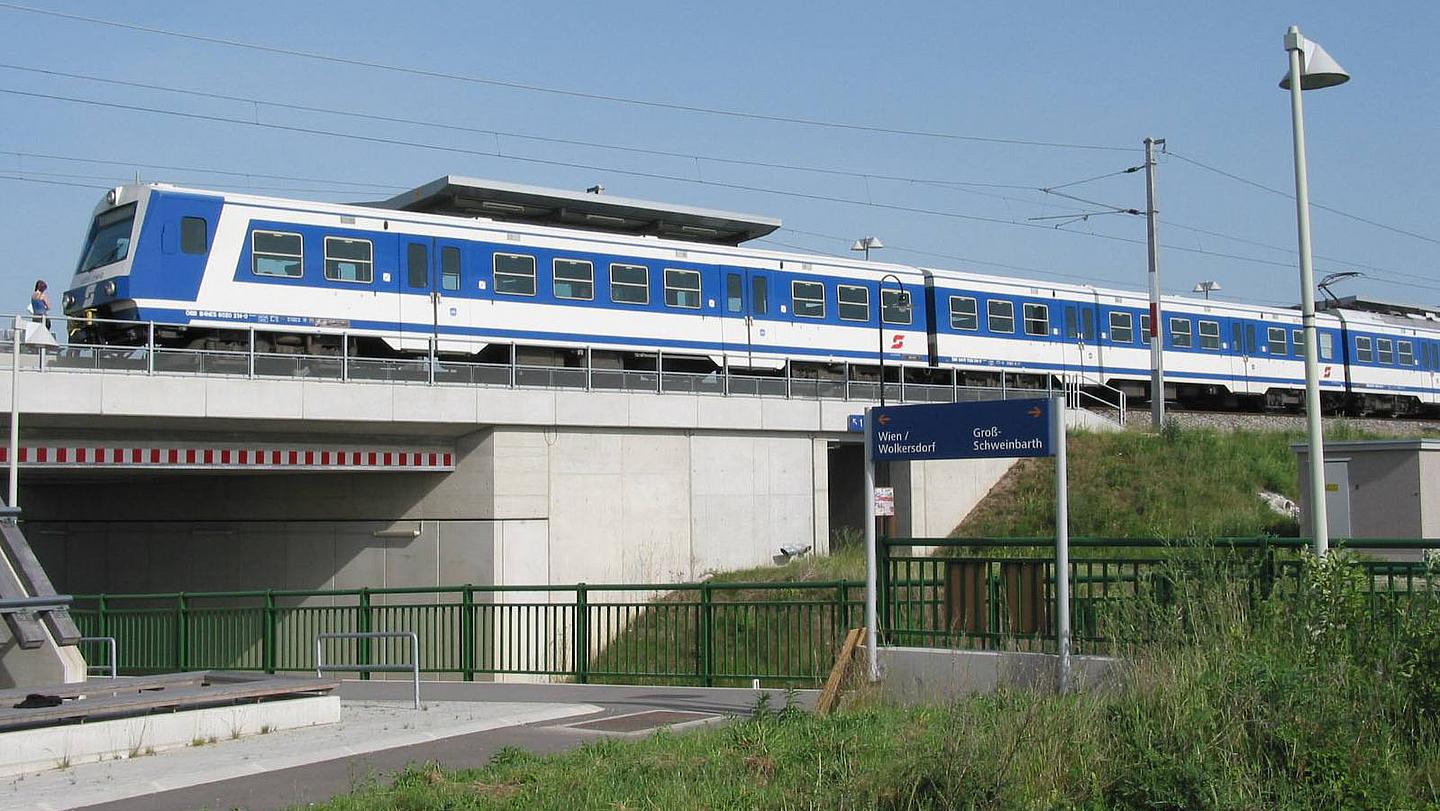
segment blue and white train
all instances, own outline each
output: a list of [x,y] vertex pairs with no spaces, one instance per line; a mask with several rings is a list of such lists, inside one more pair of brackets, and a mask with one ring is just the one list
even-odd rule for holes
[[[150,339],[145,329],[113,321],[160,323],[153,340],[168,346],[243,349],[253,329],[264,350],[339,355],[343,333],[350,354],[390,356],[436,352],[488,360],[523,352],[527,361],[572,366],[587,349],[619,368],[652,368],[658,352],[670,368],[840,377],[874,374],[880,350],[909,383],[986,383],[1041,387],[1060,375],[1148,398],[1151,330],[1144,293],[757,249],[737,243],[780,224],[745,232],[743,221],[696,209],[652,209],[616,198],[558,193],[467,199],[476,182],[446,178],[385,203],[341,205],[144,184],[113,188],[99,205],[62,307],[72,323],[72,342],[136,344]],[[1297,310],[1168,296],[1162,304],[1167,396],[1182,403],[1217,408],[1291,408],[1303,401],[1303,348]],[[1429,310],[1346,299],[1320,313],[1319,360],[1327,409],[1415,415],[1440,408],[1440,318]],[[422,191],[447,203],[415,211]]]

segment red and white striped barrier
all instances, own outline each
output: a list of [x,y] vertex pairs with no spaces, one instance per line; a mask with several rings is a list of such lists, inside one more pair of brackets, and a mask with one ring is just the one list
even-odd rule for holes
[[[455,469],[454,451],[437,449],[375,449],[367,448],[223,445],[175,446],[133,445],[123,446],[57,444],[20,447],[19,466],[32,468],[151,469],[225,470],[362,471],[447,472]],[[9,447],[0,447],[0,467],[9,463]]]

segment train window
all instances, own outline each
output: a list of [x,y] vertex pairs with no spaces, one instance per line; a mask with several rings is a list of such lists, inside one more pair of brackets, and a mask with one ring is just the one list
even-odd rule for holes
[[180,246],[183,253],[188,254],[204,254],[208,249],[208,223],[202,217],[181,217],[180,232]]
[[902,325],[908,325],[912,324],[913,310],[909,291],[897,290],[882,290],[880,295],[881,299],[881,311],[883,323]]
[[1014,306],[1012,302],[992,299],[987,302],[987,326],[989,331],[993,333],[1013,333],[1015,329]]
[[1140,316],[1140,340],[1142,345],[1149,346],[1152,339],[1151,318],[1148,314]]
[[536,289],[536,277],[535,259],[531,256],[495,253],[494,258],[494,287],[496,293],[512,295],[534,296]]
[[767,277],[761,276],[754,276],[752,279],[752,315],[763,315],[767,313],[768,307],[768,281]]
[[1064,334],[1066,338],[1074,339],[1078,337],[1077,332],[1078,327],[1075,309],[1073,306],[1067,306],[1064,311]]
[[1394,363],[1393,347],[1393,343],[1391,339],[1385,338],[1380,338],[1376,340],[1377,356],[1377,361],[1381,364],[1389,365]]
[[1317,332],[1317,340],[1319,347],[1319,353],[1321,360],[1328,361],[1333,359],[1334,352],[1333,339],[1331,334],[1322,332]]
[[1294,329],[1291,334],[1291,342],[1293,354],[1297,357],[1303,359],[1305,356],[1304,345],[1303,330],[1299,329]]
[[1220,330],[1219,323],[1215,321],[1205,320],[1200,320],[1198,324],[1199,341],[1202,349],[1211,350],[1216,350],[1220,349]]
[[807,318],[823,318],[825,314],[825,293],[824,284],[817,282],[792,281],[792,290],[793,310],[795,316]]
[[837,308],[839,317],[843,320],[856,321],[868,321],[869,315],[868,289],[860,286],[846,285],[837,285]]
[[447,246],[441,248],[441,277],[442,291],[459,291],[461,281],[461,253],[459,247]]
[[1267,329],[1267,352],[1273,356],[1283,356],[1287,354],[1287,350],[1286,329],[1281,327],[1271,327]]
[[300,234],[257,230],[252,233],[252,270],[254,274],[295,278],[303,277],[303,240]]
[[962,330],[978,330],[978,313],[976,299],[967,297],[953,296],[949,299],[951,329]]
[[556,258],[552,264],[552,279],[555,297],[563,299],[593,301],[593,264],[588,261]]
[[1357,336],[1355,340],[1356,358],[1357,362],[1370,362],[1373,360],[1372,347],[1372,342],[1369,337]]
[[373,280],[373,244],[368,240],[363,240],[326,236],[324,240],[324,275],[327,280],[370,284]]
[[410,288],[425,289],[429,287],[428,249],[426,245],[412,242],[407,245],[407,283]]
[[1133,319],[1130,313],[1118,312],[1109,313],[1110,337],[1113,342],[1128,344],[1133,343]]
[[728,313],[740,313],[743,308],[743,280],[741,275],[737,273],[728,273],[726,287],[726,307]]
[[611,264],[610,269],[610,293],[611,301],[617,303],[645,305],[649,303],[648,267],[622,264]]
[[1022,308],[1025,334],[1033,336],[1046,336],[1049,332],[1048,305],[1025,303]]
[[699,271],[667,268],[663,273],[666,306],[699,309],[701,301],[701,277]]
[[1192,334],[1191,323],[1188,318],[1178,317],[1170,317],[1169,322],[1169,330],[1172,343],[1175,348],[1192,348]]
[[1415,358],[1414,354],[1413,343],[1409,341],[1398,341],[1397,344],[1399,364],[1403,366],[1411,366],[1415,365]]

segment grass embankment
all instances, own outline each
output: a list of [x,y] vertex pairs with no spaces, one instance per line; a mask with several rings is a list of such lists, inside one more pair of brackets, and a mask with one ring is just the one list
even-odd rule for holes
[[1262,601],[1193,561],[1180,568],[1174,600],[1162,605],[1134,605],[1125,619],[1150,643],[1129,653],[1133,666],[1114,689],[1059,696],[1014,692],[962,699],[949,706],[907,709],[870,704],[823,719],[797,711],[763,712],[729,726],[682,735],[659,734],[640,742],[601,741],[561,755],[540,757],[508,749],[483,768],[449,773],[432,765],[411,767],[387,787],[373,787],[330,802],[331,811],[382,809],[901,809],[986,808],[1187,809],[1433,808],[1440,804],[1440,601],[1428,594],[1392,623],[1369,621],[1362,577],[1342,565],[1316,567],[1305,578],[1305,601]]

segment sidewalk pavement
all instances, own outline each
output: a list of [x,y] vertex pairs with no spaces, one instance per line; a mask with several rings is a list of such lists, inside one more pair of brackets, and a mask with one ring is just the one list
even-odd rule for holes
[[[323,801],[375,781],[384,782],[408,764],[433,760],[448,768],[482,767],[497,750],[510,746],[543,753],[563,750],[606,735],[636,736],[653,732],[644,711],[687,712],[679,726],[718,721],[749,712],[765,692],[775,707],[784,706],[784,691],[691,687],[429,682],[422,684],[423,711],[411,709],[409,681],[350,681],[341,685],[342,720],[339,724],[270,734],[12,778],[0,786],[0,807],[44,811],[77,808],[111,811],[168,811],[172,809],[277,809]],[[806,689],[795,694],[801,705],[812,707],[818,692]],[[611,732],[575,727],[606,718]]]

